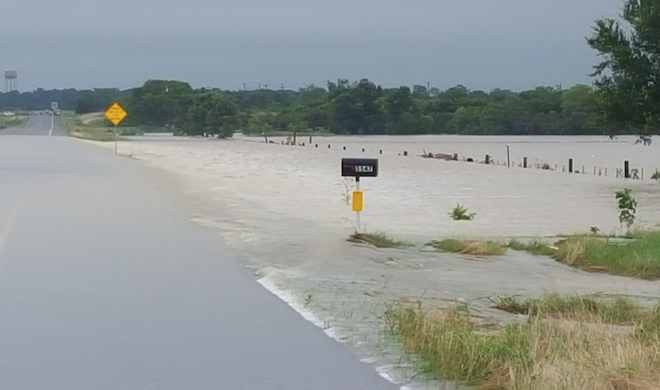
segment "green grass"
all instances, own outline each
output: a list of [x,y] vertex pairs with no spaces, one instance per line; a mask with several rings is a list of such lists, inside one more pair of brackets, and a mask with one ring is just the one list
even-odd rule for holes
[[604,272],[616,275],[626,276],[652,280],[660,279],[660,232],[653,232],[636,239],[623,242],[608,240],[586,236],[571,237],[557,243],[558,248],[552,256],[560,262],[588,271],[597,272]]
[[554,292],[539,298],[530,298],[524,299],[514,296],[499,296],[493,307],[510,313],[537,316],[543,315],[559,318],[587,321],[596,318],[602,323],[620,325],[633,325],[643,319],[648,314],[628,297],[618,296],[611,300],[608,300],[598,296],[584,297],[577,295],[571,295],[563,296]]
[[[115,141],[114,127],[108,126],[108,122],[104,119],[101,113],[93,113],[80,116],[70,113],[65,113],[62,118],[68,130],[70,135],[80,138],[85,139],[103,142]],[[123,140],[122,136],[126,136],[141,135],[145,133],[143,127],[127,127],[119,126],[117,129],[117,140]]]
[[507,248],[514,250],[521,251],[525,251],[538,256],[552,256],[555,254],[555,250],[542,241],[535,240],[528,243],[524,243],[515,239],[511,239],[506,245]]
[[485,256],[505,255],[506,249],[499,243],[494,241],[480,240],[468,240],[447,239],[439,241],[433,241],[429,244],[440,251],[446,252],[457,253],[468,255]]
[[560,262],[579,269],[591,272],[600,272],[623,276],[652,280],[660,279],[660,232],[644,232],[639,231],[628,234],[631,239],[619,240],[614,240],[595,235],[576,235],[568,237],[556,243],[554,248],[540,241],[525,243],[512,239],[506,246],[511,249],[525,251],[535,255],[549,256]]
[[379,248],[400,248],[413,246],[413,244],[409,242],[401,240],[396,239],[389,236],[385,232],[365,233],[357,233],[357,232],[349,237],[348,241],[358,243],[368,243],[375,246]]
[[453,220],[460,221],[469,221],[474,219],[476,215],[476,213],[470,213],[467,208],[459,204],[457,204],[452,210],[449,214],[449,215]]
[[[472,319],[470,309],[463,304],[447,310],[426,310],[420,305],[390,305],[383,316],[389,332],[397,337],[406,352],[415,358],[416,368],[424,376],[489,390],[622,389],[648,390],[655,389],[660,381],[660,360],[657,355],[660,348],[660,308],[645,310],[624,298],[609,303],[599,302],[597,311],[579,297],[563,297],[555,295],[517,303],[528,311],[536,310],[525,322],[502,325],[479,324]],[[630,326],[616,326],[612,324],[625,324]]]
[[7,117],[4,116],[0,116],[0,130],[8,128],[19,127],[23,126],[27,121],[29,117],[22,115]]

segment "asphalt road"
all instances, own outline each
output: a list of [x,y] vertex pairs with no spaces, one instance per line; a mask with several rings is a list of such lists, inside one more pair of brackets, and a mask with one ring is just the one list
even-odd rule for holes
[[[261,390],[385,390],[398,388],[382,379],[372,367],[362,363],[349,349],[328,337],[256,282],[253,276],[225,253],[212,233],[190,225],[174,199],[163,194],[174,186],[133,159],[113,156],[113,152],[66,137],[4,135],[0,137],[0,389],[59,390],[206,390],[232,389]],[[33,117],[21,134],[44,134],[45,118]]]
[[0,131],[0,135],[29,135],[52,136],[66,136],[67,134],[66,130],[62,122],[61,117],[50,115],[32,115],[24,126],[12,128]]

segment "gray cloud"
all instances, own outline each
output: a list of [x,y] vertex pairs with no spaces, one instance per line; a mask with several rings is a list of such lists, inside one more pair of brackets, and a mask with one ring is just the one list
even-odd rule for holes
[[189,81],[196,86],[214,86],[235,89],[246,83],[253,88],[259,83],[297,88],[310,83],[323,84],[329,79],[366,77],[388,86],[428,82],[442,88],[460,83],[472,88],[490,89],[497,87],[519,89],[545,84],[585,82],[597,57],[584,43],[595,18],[617,15],[622,0],[377,0],[245,0],[241,1],[215,0],[61,0],[57,2],[30,0],[1,0],[0,13],[4,19],[0,27],[0,68],[18,69],[21,89],[108,86],[129,87],[138,85],[149,78],[171,78]]

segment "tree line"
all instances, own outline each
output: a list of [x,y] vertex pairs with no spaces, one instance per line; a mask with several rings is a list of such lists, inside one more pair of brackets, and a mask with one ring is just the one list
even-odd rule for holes
[[443,91],[418,85],[412,87],[384,88],[366,79],[355,82],[341,79],[322,87],[311,85],[298,91],[286,90],[256,90],[224,91],[217,89],[193,89],[188,83],[171,80],[150,80],[140,87],[125,91],[114,89],[36,91],[24,93],[0,94],[0,108],[47,109],[52,101],[58,101],[60,109],[73,110],[80,114],[102,111],[114,101],[119,101],[129,113],[125,125],[162,129],[166,128],[179,133],[194,135],[206,133],[227,137],[236,131],[257,135],[279,132],[310,132],[352,135],[468,134],[499,135],[602,134],[592,88],[584,85],[577,85],[567,89],[556,87],[541,87],[521,92],[497,89],[489,92],[468,89],[461,84]]
[[521,92],[499,89],[490,91],[472,90],[460,85],[444,90],[419,85],[384,88],[367,79],[352,82],[345,79],[330,82],[324,87],[312,85],[297,91],[283,90],[224,91],[217,89],[195,89],[185,82],[170,80],[150,80],[140,87],[125,91],[114,89],[99,89],[80,91],[74,89],[0,94],[0,108],[47,109],[52,101],[58,101],[62,109],[71,109],[80,114],[104,110],[112,101],[120,101],[130,114],[125,124],[167,130],[189,135],[210,134],[228,138],[236,131],[257,135],[279,132],[309,132],[354,135],[470,134],[479,135],[565,135],[638,134],[646,143],[660,128],[660,8],[655,0],[625,0],[621,20],[605,18],[595,21],[593,34],[586,42],[603,60],[594,67],[594,86],[576,85],[566,89],[559,87],[539,87]]

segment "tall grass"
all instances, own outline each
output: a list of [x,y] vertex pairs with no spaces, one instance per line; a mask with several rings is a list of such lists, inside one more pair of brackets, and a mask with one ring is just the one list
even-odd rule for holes
[[586,236],[582,237],[571,237],[559,243],[553,257],[566,264],[589,271],[601,272],[647,279],[660,279],[660,232],[655,232],[630,241],[622,242],[614,242]]
[[571,300],[560,309],[548,313],[540,308],[557,307],[542,299],[535,304],[538,310],[523,323],[512,323],[495,330],[477,324],[470,319],[470,310],[460,306],[447,311],[427,311],[418,306],[390,306],[384,315],[390,331],[399,336],[405,350],[417,357],[419,371],[433,378],[453,381],[479,389],[496,390],[547,390],[566,389],[615,390],[625,389],[646,390],[657,389],[660,379],[660,310],[646,311],[640,308],[614,308],[613,304],[598,303],[603,307],[610,307],[608,312],[629,313],[620,317],[631,326],[623,328],[610,323],[619,321],[608,321],[583,305],[576,305],[577,300]]
[[557,243],[552,247],[538,241],[526,244],[512,239],[507,245],[508,248],[527,251],[533,254],[550,256],[559,261],[573,267],[592,272],[603,272],[618,275],[652,280],[660,279],[660,232],[637,232],[632,235],[633,239],[623,241],[606,239],[591,235],[581,235],[569,237]]
[[468,240],[446,239],[444,240],[431,242],[430,245],[440,251],[479,256],[488,256],[503,255],[506,251],[502,245],[495,241],[479,240]]
[[364,243],[368,243],[375,246],[379,248],[396,248],[409,247],[414,245],[409,242],[402,240],[397,239],[389,236],[383,232],[365,233],[360,233],[356,232],[349,237],[348,241],[351,242]]

